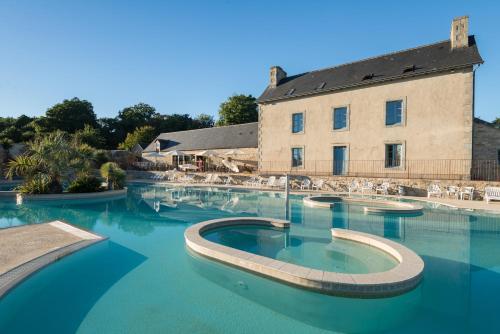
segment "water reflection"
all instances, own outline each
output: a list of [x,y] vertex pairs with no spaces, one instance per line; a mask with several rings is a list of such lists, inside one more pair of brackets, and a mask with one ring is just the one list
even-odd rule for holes
[[329,296],[297,288],[257,276],[189,253],[191,266],[199,275],[224,288],[264,306],[273,311],[316,327],[341,332],[351,332],[364,333],[389,330],[400,326],[411,319],[416,313],[420,298],[420,290],[416,289],[402,296],[380,299],[358,299]]

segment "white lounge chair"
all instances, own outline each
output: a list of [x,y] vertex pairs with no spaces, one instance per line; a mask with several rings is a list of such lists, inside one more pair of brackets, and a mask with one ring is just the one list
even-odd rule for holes
[[253,186],[256,187],[261,187],[264,182],[267,181],[266,179],[259,177],[254,181]]
[[243,182],[243,185],[248,186],[252,186],[252,187],[254,186],[256,181],[257,181],[257,177],[252,177],[248,179]]
[[322,179],[316,179],[318,180],[314,180],[312,184],[312,190],[316,189],[317,190],[322,190],[325,181]]
[[440,185],[434,184],[432,184],[428,187],[427,192],[427,197],[430,198],[432,197],[430,196],[440,197],[438,198],[442,197],[443,192],[439,186]]
[[448,197],[453,197],[457,199],[458,199],[460,195],[460,191],[459,187],[455,186],[448,186],[446,190],[446,193]]
[[384,181],[382,184],[378,185],[375,189],[375,193],[377,194],[379,193],[384,195],[388,195],[389,193],[390,184],[388,181]]
[[212,183],[213,174],[207,174],[205,178],[202,182],[202,183],[206,183],[207,184]]
[[487,203],[488,203],[492,200],[500,200],[500,187],[485,187],[485,193],[484,198]]
[[212,177],[212,183],[223,183],[222,179],[220,178],[218,174],[214,174]]
[[190,175],[186,175],[180,179],[181,182],[186,183],[190,183],[194,182],[194,175],[192,174],[188,174]]
[[473,200],[474,194],[474,187],[464,187],[460,193],[460,199],[462,200],[466,198],[464,197],[468,197],[469,200]]
[[372,182],[366,181],[362,184],[361,189],[362,194],[366,193],[365,192],[365,191],[370,192],[372,192],[374,188],[374,186]]
[[224,184],[227,185],[229,185],[236,184],[235,180],[230,176],[227,176],[225,180],[224,179]]
[[310,179],[305,179],[301,182],[300,187],[301,190],[307,190],[305,189],[309,190],[311,187],[311,183]]

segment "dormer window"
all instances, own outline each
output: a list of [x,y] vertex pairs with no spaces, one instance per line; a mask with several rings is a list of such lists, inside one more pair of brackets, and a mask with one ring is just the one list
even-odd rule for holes
[[317,86],[316,90],[318,90],[322,89],[326,86],[326,82],[322,82]]
[[374,78],[375,76],[375,74],[373,73],[371,73],[366,75],[362,78],[363,82],[365,80],[370,80]]
[[407,73],[416,71],[417,67],[413,64],[412,65],[404,67],[403,69],[403,73]]

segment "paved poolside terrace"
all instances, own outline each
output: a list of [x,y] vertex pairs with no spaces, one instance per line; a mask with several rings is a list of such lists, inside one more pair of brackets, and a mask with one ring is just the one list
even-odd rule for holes
[[105,239],[101,236],[94,234],[60,221],[53,221],[53,222],[0,229],[0,297],[23,280],[38,270],[55,261],[78,250]]

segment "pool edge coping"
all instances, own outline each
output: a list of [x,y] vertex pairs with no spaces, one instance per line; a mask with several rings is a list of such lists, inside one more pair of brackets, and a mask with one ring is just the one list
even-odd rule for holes
[[281,261],[212,242],[204,238],[202,234],[211,230],[222,227],[238,225],[251,225],[268,226],[286,229],[290,223],[279,219],[255,217],[234,217],[206,221],[190,226],[184,233],[186,246],[196,253],[211,259],[263,276],[296,286],[326,294],[346,297],[369,298],[383,298],[402,294],[415,288],[420,282],[423,276],[424,262],[415,252],[402,245],[387,239],[366,233],[341,229],[331,229],[332,237],[347,239],[374,247],[392,256],[399,262],[397,266],[387,271],[369,274],[347,274],[320,270]]
[[[317,195],[307,196],[303,198],[303,203],[309,207],[320,208],[331,208],[335,203],[327,202],[322,202],[315,199],[321,198],[331,198],[338,199],[342,202],[358,204],[363,207],[365,213],[378,213],[401,214],[415,214],[422,213],[423,209],[422,205],[413,203],[396,201],[384,199],[385,200],[375,200],[367,198],[360,198],[340,196],[330,196],[322,194]],[[374,206],[370,206],[370,203],[379,204],[385,204],[393,208],[382,208]]]
[[[39,271],[59,260],[78,251],[100,242],[108,240],[108,237],[87,230],[73,225],[62,220],[57,220],[46,222],[41,224],[49,224],[60,229],[64,224],[68,230],[64,231],[76,235],[78,235],[73,233],[79,233],[80,237],[85,234],[89,237],[62,247],[53,250],[20,264],[17,266],[0,275],[0,301],[10,292],[16,287],[23,282]],[[11,229],[25,227],[25,225],[6,228]]]

